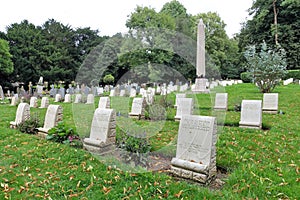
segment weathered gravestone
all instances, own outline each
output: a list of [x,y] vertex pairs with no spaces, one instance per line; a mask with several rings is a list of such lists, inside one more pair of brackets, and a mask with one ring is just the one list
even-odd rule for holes
[[134,98],[132,103],[131,112],[129,113],[129,117],[134,118],[140,119],[144,117],[144,112],[146,104],[145,98]]
[[61,98],[61,94],[56,94],[55,97],[55,101],[53,102],[60,102],[62,97]]
[[41,104],[40,108],[48,108],[49,104],[49,98],[47,97],[42,97]]
[[278,110],[278,93],[264,93],[263,98],[263,113],[277,114]]
[[171,160],[171,172],[176,175],[185,178],[194,180],[202,183],[206,183],[210,182],[215,175],[217,171],[216,166],[216,153],[217,131],[217,123],[215,117],[202,116],[190,115],[183,115],[180,122],[177,143],[176,157]]
[[252,128],[261,129],[262,127],[262,101],[260,100],[244,100],[242,101],[241,112],[241,119],[239,123],[239,127],[244,128]]
[[134,97],[132,98],[136,97],[136,89],[132,88],[131,87],[130,93],[130,97]]
[[121,97],[125,96],[125,89],[121,89],[120,91],[120,95]]
[[38,102],[37,97],[31,97],[30,100],[30,107],[37,108],[38,106]]
[[98,104],[98,108],[105,109],[105,108],[108,109],[110,108],[110,98],[108,97],[100,97],[99,103]]
[[66,94],[64,99],[64,103],[71,103],[71,94]]
[[10,128],[15,128],[21,123],[29,119],[30,117],[30,108],[29,104],[25,103],[20,103],[18,106],[16,113],[15,121],[10,122]]
[[214,108],[216,110],[223,110],[227,111],[228,107],[227,103],[228,101],[228,93],[216,93],[215,99],[215,103]]
[[115,147],[116,125],[116,115],[113,109],[105,109],[97,108],[94,113],[90,134],[89,138],[85,138],[83,144],[85,148],[94,153],[101,154],[106,153],[114,149]]
[[75,99],[74,103],[81,103],[82,99],[82,95],[81,94],[77,94],[75,95]]
[[178,102],[180,98],[186,98],[186,94],[182,93],[177,93],[179,94],[176,94],[175,104],[174,107],[176,108],[178,106]]
[[87,100],[86,104],[94,104],[94,95],[92,94],[88,94],[87,96]]
[[0,98],[3,102],[5,98],[3,90],[1,84],[0,87]]
[[18,102],[18,96],[16,93],[11,99],[11,104],[9,105],[13,106],[16,106]]
[[110,90],[110,92],[109,96],[115,96],[115,90],[113,89],[114,90]]
[[59,105],[49,105],[46,113],[43,127],[37,128],[38,130],[38,135],[42,137],[46,137],[47,134],[50,129],[56,126],[59,121],[62,121],[63,114],[63,110],[61,106]]
[[175,121],[179,121],[183,115],[192,115],[193,111],[194,103],[192,98],[179,98],[176,112]]

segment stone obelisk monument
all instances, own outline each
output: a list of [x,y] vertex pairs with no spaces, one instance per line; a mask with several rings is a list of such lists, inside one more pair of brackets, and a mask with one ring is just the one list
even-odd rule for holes
[[193,92],[202,93],[208,93],[209,91],[206,87],[206,85],[208,81],[206,78],[205,67],[206,69],[205,60],[205,26],[202,20],[203,19],[200,19],[198,24],[197,41],[197,52],[196,69],[196,73],[197,77],[195,81],[195,87],[193,91]]

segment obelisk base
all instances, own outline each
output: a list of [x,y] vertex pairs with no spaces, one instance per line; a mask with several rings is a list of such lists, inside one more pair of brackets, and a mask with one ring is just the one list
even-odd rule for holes
[[192,91],[196,93],[209,93],[209,89],[207,89],[207,87],[208,79],[204,78],[196,78],[195,82],[195,86],[193,90]]

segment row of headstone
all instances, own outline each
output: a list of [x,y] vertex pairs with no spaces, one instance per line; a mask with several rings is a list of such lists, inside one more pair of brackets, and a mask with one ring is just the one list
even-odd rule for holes
[[252,128],[261,129],[262,127],[262,113],[278,114],[278,93],[265,93],[263,97],[263,103],[262,100],[244,100],[242,101],[241,110],[241,119],[239,123],[239,126],[243,128]]
[[[44,126],[39,128],[38,129],[39,134],[46,134],[48,131],[50,129],[57,125],[58,122],[62,120],[62,107],[59,105],[49,105],[47,109],[46,116],[45,114]],[[15,121],[11,121],[10,124],[10,128],[16,128],[18,125],[27,120],[30,119],[30,105],[27,103],[20,103],[18,106],[16,113]]]
[[289,79],[283,81],[283,85],[285,85],[285,86],[290,84],[293,83],[294,79],[293,78],[289,78]]

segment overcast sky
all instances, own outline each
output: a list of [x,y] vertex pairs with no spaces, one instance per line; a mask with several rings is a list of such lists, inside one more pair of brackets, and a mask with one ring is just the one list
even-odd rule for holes
[[[129,14],[133,12],[137,5],[144,6],[148,6],[153,8],[158,12],[165,3],[172,0],[80,0],[6,0],[1,2],[0,23],[0,31],[5,31],[7,26],[13,23],[19,23],[25,19],[36,25],[41,25],[49,19],[54,19],[66,25],[69,25],[74,28],[83,27],[89,27],[94,30],[98,29],[100,31],[100,35],[107,35],[111,36],[118,32],[126,32],[127,30],[125,24]],[[244,22],[248,16],[247,9],[251,7],[252,3],[252,0],[178,0],[187,9],[187,13],[194,15],[201,13],[205,13],[210,11],[218,13],[221,18],[227,25],[225,29],[230,38],[233,34],[238,33],[241,27],[240,23]]]

